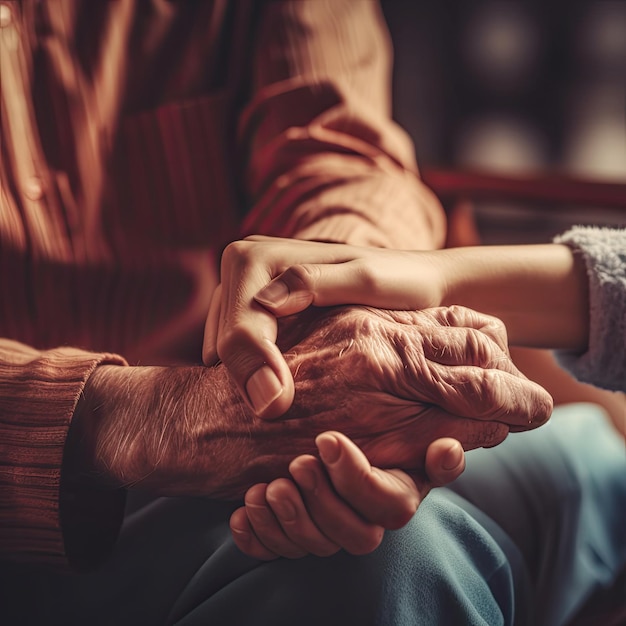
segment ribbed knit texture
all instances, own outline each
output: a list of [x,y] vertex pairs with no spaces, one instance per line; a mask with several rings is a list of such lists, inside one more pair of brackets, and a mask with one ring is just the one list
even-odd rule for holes
[[[61,529],[59,498],[64,445],[75,407],[88,377],[99,363],[124,364],[122,359],[113,355],[89,353],[70,348],[63,348],[40,352],[19,343],[3,340],[0,347],[0,557],[60,564],[65,561],[65,549]],[[99,538],[98,525],[106,529],[118,527],[123,513],[123,501],[120,506],[114,506],[105,511],[107,517],[95,517],[89,522],[95,526],[89,532]]]
[[[107,0],[22,1],[6,3],[0,35],[0,338],[0,462],[6,487],[0,491],[0,553],[4,558],[58,560],[63,548],[58,501],[63,446],[74,405],[87,375],[109,353],[123,355],[132,365],[199,363],[204,322],[219,275],[219,256],[224,245],[242,234],[259,233],[395,247],[434,247],[443,244],[445,225],[441,207],[419,180],[411,142],[390,118],[390,42],[377,4],[366,0],[152,2]],[[108,516],[94,503],[92,523],[115,516],[116,499]]]

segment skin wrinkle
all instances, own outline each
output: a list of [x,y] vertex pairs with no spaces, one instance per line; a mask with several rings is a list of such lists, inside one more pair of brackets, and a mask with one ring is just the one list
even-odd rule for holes
[[[122,431],[121,439],[113,430],[108,430],[104,430],[105,436],[98,438],[98,444],[95,451],[96,458],[100,459],[104,459],[105,468],[110,471],[114,468],[118,467],[122,451],[132,449],[129,443],[132,431],[128,429],[124,432]],[[132,386],[132,373],[125,381],[125,390],[127,394],[130,394]],[[115,400],[113,396],[109,401],[105,399],[100,403],[99,408],[104,409],[106,405]],[[122,424],[130,424],[130,420],[135,418],[131,415],[125,415]],[[122,481],[125,477],[122,473]]]
[[[476,367],[461,368],[432,361],[423,349],[430,343],[439,346],[438,334],[448,332],[444,313],[376,311],[365,307],[338,307],[314,311],[318,318],[305,315],[279,321],[287,363],[294,376],[296,394],[294,404],[280,420],[266,421],[256,418],[247,407],[225,367],[138,368],[102,367],[89,379],[104,395],[94,394],[93,406],[102,405],[102,419],[95,420],[96,468],[113,486],[134,485],[155,491],[156,495],[200,495],[230,499],[240,497],[250,485],[289,476],[288,465],[296,454],[317,454],[314,437],[325,430],[340,430],[362,447],[372,462],[382,468],[401,467],[422,470],[428,444],[435,439],[453,433],[466,448],[498,443],[508,434],[508,426],[496,423],[484,404],[490,395],[481,391],[482,384],[493,385],[495,394],[502,394],[497,385],[512,374],[501,371],[484,373]],[[498,399],[523,407],[527,382],[520,379],[510,394]],[[487,337],[481,341],[497,354],[498,346]],[[484,419],[462,419],[461,412]],[[472,333],[459,332],[457,341]],[[459,324],[463,322],[462,312],[456,312]],[[470,397],[460,397],[470,389]]]
[[355,343],[354,339],[350,339],[349,344],[345,346],[340,349],[338,354],[340,358],[348,351],[353,347]]
[[[405,342],[401,336],[395,336],[393,345],[402,364],[402,369],[411,373],[406,377],[408,380],[408,388],[414,391],[420,391],[415,381],[425,380],[430,383],[432,380],[430,369],[424,355],[423,351],[419,349],[419,345],[412,342]],[[411,397],[411,391],[406,391],[404,396],[408,401]]]

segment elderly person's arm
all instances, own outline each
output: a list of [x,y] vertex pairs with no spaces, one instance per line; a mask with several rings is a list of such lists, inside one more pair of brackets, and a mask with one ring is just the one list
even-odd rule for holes
[[260,3],[255,45],[250,57],[251,89],[248,104],[239,123],[239,145],[246,202],[250,210],[243,227],[244,234],[259,233],[298,238],[394,248],[413,247],[429,249],[443,245],[445,238],[445,215],[435,195],[420,181],[412,141],[391,118],[391,83],[392,53],[391,42],[379,3],[374,0],[334,0],[328,3],[315,0],[281,0]]
[[[41,560],[51,553],[60,558],[65,551],[77,565],[91,565],[101,534],[97,525],[105,521],[114,539],[115,523],[99,518],[90,507],[98,493],[118,497],[122,489],[142,488],[155,494],[239,498],[254,484],[289,476],[288,468],[295,455],[314,454],[317,434],[339,429],[358,445],[376,466],[423,471],[429,443],[450,433],[467,448],[497,445],[511,429],[541,425],[549,416],[552,401],[542,388],[523,378],[508,359],[500,325],[464,309],[441,309],[422,313],[378,311],[358,308],[335,310],[285,327],[280,343],[296,383],[296,402],[283,421],[259,420],[244,404],[225,367],[128,367],[112,356],[92,360],[66,382],[70,404],[61,406],[40,392],[47,382],[56,393],[54,352],[39,352],[13,342],[3,353],[3,367],[14,376],[0,399],[4,512],[0,534],[0,551],[3,558]],[[27,446],[21,436],[26,417],[34,413],[26,404],[39,406],[50,425],[42,423],[31,428]],[[51,508],[40,518],[32,510],[36,500],[60,495],[61,509]],[[44,476],[47,457],[35,458],[32,445],[38,441],[50,459],[49,485],[39,486],[38,476]],[[44,428],[58,428],[59,437],[42,436]],[[422,493],[414,489],[415,509]],[[72,424],[67,442],[63,445],[70,420]]]

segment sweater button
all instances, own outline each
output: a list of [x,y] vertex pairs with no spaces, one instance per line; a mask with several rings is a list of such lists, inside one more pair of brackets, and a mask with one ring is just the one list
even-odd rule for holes
[[40,200],[43,194],[43,189],[42,184],[40,179],[36,177],[32,177],[25,183],[24,188],[24,193],[26,197],[33,201],[37,201]]
[[12,12],[8,5],[4,4],[0,4],[0,28],[4,28],[9,26],[12,21]]

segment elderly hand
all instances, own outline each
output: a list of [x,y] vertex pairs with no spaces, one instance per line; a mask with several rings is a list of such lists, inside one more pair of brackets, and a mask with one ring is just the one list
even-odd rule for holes
[[281,421],[258,420],[243,404],[225,368],[126,368],[102,365],[90,378],[79,408],[77,437],[90,468],[110,485],[136,485],[163,495],[192,495],[228,498],[240,497],[252,484],[288,476],[288,465],[296,455],[315,453],[314,438],[323,431],[341,430],[363,450],[372,464],[379,467],[423,470],[428,444],[444,436],[454,436],[466,449],[495,445],[504,439],[511,428],[534,428],[548,419],[552,407],[551,398],[541,387],[521,376],[507,356],[504,328],[494,319],[460,307],[432,309],[419,312],[378,311],[362,307],[329,309],[318,315],[303,314],[286,320],[279,339],[296,386],[295,402]]
[[427,445],[439,437],[455,437],[466,449],[495,445],[505,438],[509,430],[524,430],[538,427],[547,420],[552,410],[552,400],[545,390],[519,372],[509,357],[505,329],[499,320],[462,307],[454,306],[415,311],[392,311],[358,307],[341,307],[318,312],[310,310],[283,321],[278,342],[294,375],[297,390],[295,403],[284,415],[284,420],[293,421],[310,418],[322,429],[340,430],[354,441],[366,454],[371,462],[382,467],[422,468]]
[[208,366],[220,360],[225,364],[245,399],[258,416],[268,419],[276,418],[287,410],[293,400],[293,381],[285,360],[275,344],[277,335],[277,317],[301,311],[311,305],[364,304],[383,308],[404,309],[419,309],[437,306],[441,303],[441,278],[436,264],[429,264],[427,252],[408,252],[291,240],[264,236],[253,236],[229,245],[224,251],[221,268],[221,285],[214,294],[206,324],[202,358]]

